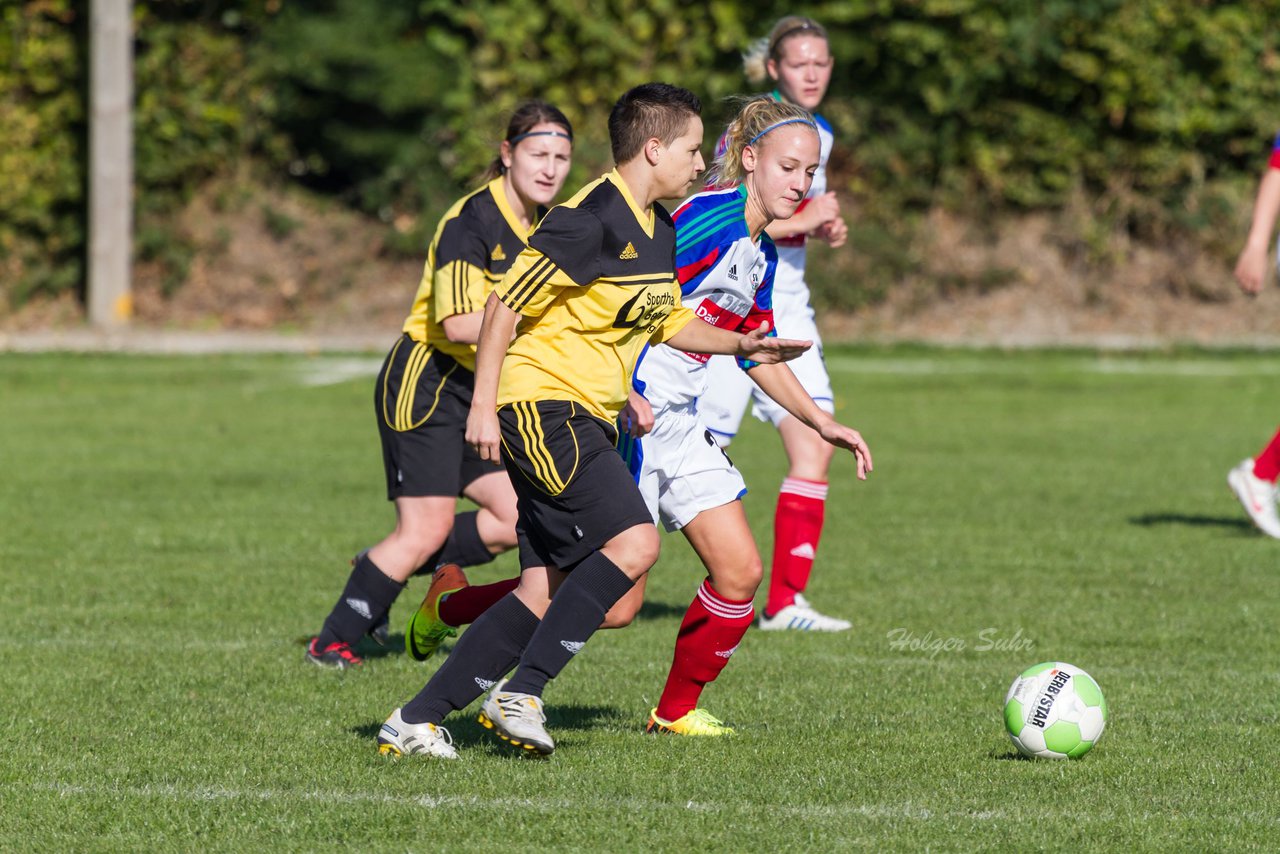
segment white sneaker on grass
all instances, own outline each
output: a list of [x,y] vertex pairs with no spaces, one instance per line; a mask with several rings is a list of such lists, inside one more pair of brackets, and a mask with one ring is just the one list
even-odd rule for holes
[[797,594],[793,604],[785,607],[771,617],[760,614],[759,629],[766,631],[790,630],[801,631],[836,632],[848,630],[853,625],[849,621],[824,615],[813,609],[801,595]]
[[1254,459],[1247,458],[1229,472],[1227,478],[1228,484],[1255,525],[1264,533],[1274,538],[1280,538],[1280,518],[1276,507],[1277,488],[1275,484],[1258,478],[1253,474]]
[[507,680],[503,679],[494,686],[484,703],[478,718],[479,723],[486,728],[494,731],[502,740],[528,751],[534,751],[542,755],[550,755],[554,750],[554,742],[544,727],[545,719],[541,698],[535,695],[503,691]]
[[446,728],[430,723],[411,724],[404,721],[400,708],[397,708],[382,726],[377,737],[378,749],[381,754],[397,757],[409,754],[427,755],[450,759],[458,759],[458,754],[452,744],[452,738]]

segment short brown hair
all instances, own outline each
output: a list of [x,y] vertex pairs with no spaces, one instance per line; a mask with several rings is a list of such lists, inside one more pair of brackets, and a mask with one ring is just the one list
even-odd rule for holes
[[616,164],[626,163],[640,154],[646,141],[655,137],[667,146],[684,133],[690,119],[701,115],[701,102],[690,90],[664,83],[648,83],[634,87],[622,95],[612,109],[608,122],[612,153]]

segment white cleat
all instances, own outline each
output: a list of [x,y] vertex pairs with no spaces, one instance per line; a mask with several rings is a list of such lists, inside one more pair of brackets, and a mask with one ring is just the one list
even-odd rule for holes
[[458,759],[458,754],[452,744],[452,738],[446,728],[430,723],[410,724],[403,720],[401,709],[397,708],[382,726],[377,736],[378,749],[381,754],[399,757],[408,754],[426,755],[449,759]]
[[1227,478],[1228,484],[1255,525],[1264,533],[1274,538],[1280,538],[1280,518],[1276,507],[1277,488],[1275,484],[1258,478],[1253,474],[1254,460],[1248,457],[1229,472]]
[[554,750],[554,741],[544,728],[545,718],[541,698],[535,695],[503,691],[507,680],[503,679],[494,686],[484,703],[478,718],[480,724],[493,731],[503,740],[526,751],[530,751],[549,756]]
[[813,609],[801,594],[797,594],[793,604],[785,607],[772,617],[768,617],[762,614],[759,620],[759,629],[766,631],[779,631],[784,630],[830,632],[848,631],[852,625],[849,621],[824,615]]

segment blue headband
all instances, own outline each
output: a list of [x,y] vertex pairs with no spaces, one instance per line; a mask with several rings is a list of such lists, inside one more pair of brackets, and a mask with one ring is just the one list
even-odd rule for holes
[[506,141],[513,146],[523,139],[534,136],[554,136],[563,138],[572,142],[572,136],[563,132],[557,131],[537,131],[535,132],[528,132],[517,135]]
[[753,145],[760,139],[767,134],[772,131],[788,124],[801,123],[817,131],[817,126],[813,121],[802,118],[790,118],[775,123],[767,127],[750,140],[748,144]]

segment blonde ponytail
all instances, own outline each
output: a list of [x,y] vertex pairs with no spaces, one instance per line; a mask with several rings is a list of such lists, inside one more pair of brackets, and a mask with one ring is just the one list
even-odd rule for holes
[[746,79],[753,85],[760,85],[768,78],[766,65],[769,55],[769,39],[765,37],[754,41],[743,55],[743,66]]

